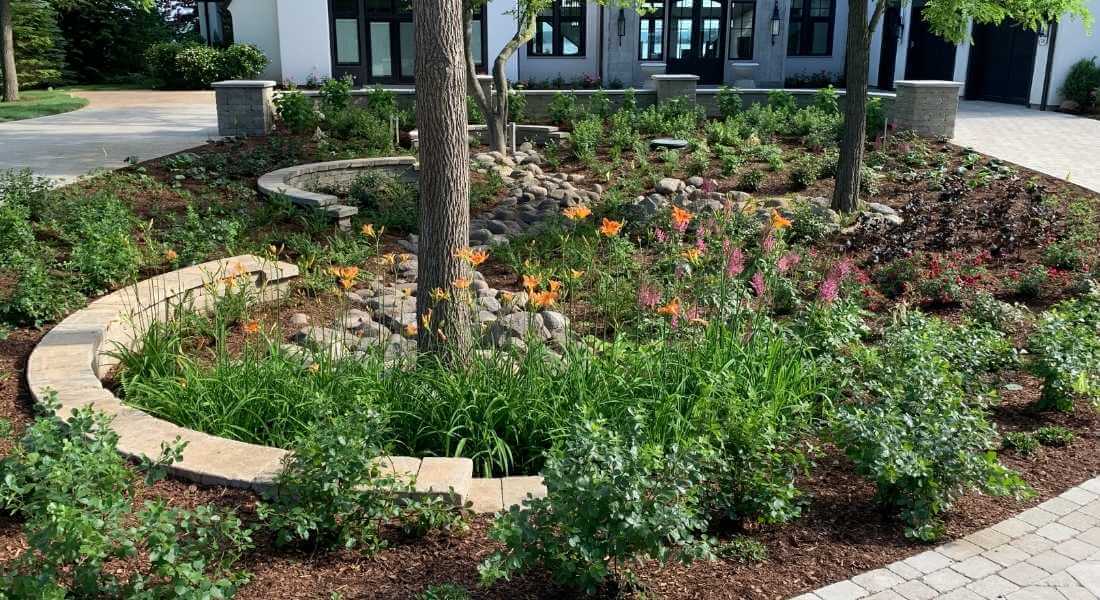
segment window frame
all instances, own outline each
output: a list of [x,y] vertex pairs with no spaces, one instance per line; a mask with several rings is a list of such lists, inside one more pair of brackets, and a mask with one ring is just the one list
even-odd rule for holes
[[[528,43],[526,53],[529,58],[586,58],[587,46],[587,29],[588,5],[586,0],[576,0],[580,3],[581,15],[578,21],[579,27],[579,37],[578,52],[574,54],[563,54],[565,36],[561,26],[562,22],[570,23],[576,20],[572,18],[562,19],[562,4],[564,0],[554,0],[552,4],[548,9],[549,15],[542,13],[536,16],[535,25],[535,34]],[[552,28],[551,53],[545,53],[538,51],[541,32],[541,24],[545,22],[551,22]]]
[[[667,58],[667,18],[668,2],[664,0],[647,0],[643,3],[648,7],[656,9],[651,12],[639,16],[639,24],[638,29],[639,33],[637,59],[642,62],[664,62]],[[661,45],[661,51],[656,57],[652,54],[648,57],[644,56],[642,52],[643,28],[648,23],[652,32],[653,26],[658,21],[661,25],[661,31],[658,37]],[[660,8],[655,7],[659,4]]]
[[[752,61],[755,57],[756,29],[757,23],[757,0],[729,0],[727,9],[729,12],[729,26],[726,52],[728,60],[733,61]],[[752,9],[752,17],[749,31],[750,47],[749,57],[735,57],[732,51],[732,45],[737,38],[733,33],[733,28],[735,13],[735,8],[739,5],[749,5]]]
[[[788,16],[787,57],[832,57],[834,52],[837,0],[829,0],[829,13],[828,17],[812,16],[812,6],[813,0],[800,0],[802,7],[802,16],[796,19],[793,14],[796,5],[792,2]],[[828,23],[826,46],[826,51],[822,53],[812,53],[813,29],[813,24],[823,22]],[[798,39],[799,47],[797,51],[792,51],[790,44],[792,39],[793,25],[795,21],[799,21],[800,27]]]

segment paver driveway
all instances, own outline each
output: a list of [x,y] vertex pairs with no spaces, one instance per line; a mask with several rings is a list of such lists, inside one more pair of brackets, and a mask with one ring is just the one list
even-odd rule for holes
[[123,167],[128,156],[147,160],[199,145],[217,134],[217,119],[213,92],[120,91],[116,92],[81,92],[77,94],[90,100],[88,107],[69,113],[0,124],[0,169],[29,168],[38,175],[58,179],[64,184],[99,168],[113,169]]
[[1014,105],[987,102],[961,101],[953,143],[971,147],[981,152],[1059,178],[1064,179],[1100,193],[1100,121],[1054,112],[1045,112]]

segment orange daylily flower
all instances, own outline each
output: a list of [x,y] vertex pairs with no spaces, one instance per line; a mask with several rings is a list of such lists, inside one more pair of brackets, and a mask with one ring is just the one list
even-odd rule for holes
[[571,269],[570,274],[573,279],[579,279],[584,276],[585,272],[584,270],[572,270]]
[[583,205],[577,205],[575,206],[568,207],[561,212],[568,220],[576,221],[582,220],[590,216],[592,211],[587,207]]
[[175,262],[178,258],[178,253],[171,249],[167,249],[164,254],[164,257],[167,262]]
[[671,212],[672,223],[678,228],[683,230],[692,219],[694,215],[690,211],[674,205]]
[[485,262],[489,257],[489,252],[486,250],[479,250],[470,252],[469,262],[475,267],[479,266]]
[[242,325],[242,330],[245,334],[250,335],[254,335],[260,331],[260,326],[259,321],[253,320],[247,322]]
[[610,220],[605,217],[602,221],[599,229],[600,233],[607,237],[614,237],[619,233],[623,225],[622,221],[616,221]]
[[373,224],[368,223],[363,225],[361,229],[361,233],[366,237],[373,238],[377,236],[377,234],[374,228]]
[[428,307],[421,317],[421,322],[424,328],[430,330],[430,326],[432,315],[432,309]]
[[789,227],[792,225],[792,221],[786,218],[777,210],[773,209],[771,216],[771,224],[774,229],[781,230]]
[[546,290],[548,291],[535,292],[530,295],[532,304],[537,307],[542,308],[552,306],[558,298],[558,294],[557,292]]
[[453,283],[454,287],[458,289],[463,290],[467,289],[471,284],[471,280],[465,277],[458,277]]
[[437,302],[443,301],[449,299],[449,294],[441,288],[438,287],[431,290],[430,295],[433,300]]
[[404,328],[404,332],[407,337],[411,337],[415,336],[418,330],[418,327],[416,323],[408,323]]
[[692,247],[683,251],[683,255],[689,262],[693,263],[697,263],[701,257],[702,253],[698,248]]
[[541,283],[541,278],[537,276],[527,275],[523,275],[523,287],[530,291],[531,291],[538,287]]
[[548,284],[550,291],[554,293],[558,293],[562,286],[562,282],[557,280],[549,280]]
[[658,314],[670,316],[678,316],[681,310],[681,302],[679,298],[673,298],[665,305],[657,309]]

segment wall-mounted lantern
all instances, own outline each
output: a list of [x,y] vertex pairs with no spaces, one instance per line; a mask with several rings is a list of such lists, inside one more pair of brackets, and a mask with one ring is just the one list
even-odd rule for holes
[[625,12],[623,8],[620,8],[617,19],[617,33],[619,40],[619,45],[622,46],[622,42],[623,38],[626,34],[626,23]]
[[781,27],[781,19],[778,0],[776,0],[774,6],[770,24],[771,28],[772,43],[773,47],[779,39]]

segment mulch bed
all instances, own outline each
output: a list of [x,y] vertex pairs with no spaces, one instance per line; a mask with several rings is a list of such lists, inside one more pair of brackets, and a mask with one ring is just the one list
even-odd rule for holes
[[[787,598],[924,551],[929,546],[904,539],[901,525],[874,504],[874,486],[855,475],[846,457],[827,446],[816,458],[816,466],[799,484],[807,499],[803,517],[785,526],[754,527],[744,532],[767,544],[770,558],[764,563],[747,565],[731,559],[687,566],[644,564],[635,568],[644,597],[679,599],[720,598],[755,599]],[[485,590],[477,588],[477,564],[499,546],[487,537],[492,517],[478,516],[466,536],[407,541],[390,531],[391,547],[372,559],[347,551],[279,550],[265,535],[256,535],[256,548],[242,564],[254,577],[238,596],[245,599],[341,598],[409,599],[433,584],[452,582],[466,586],[476,598],[569,598],[575,594],[552,583],[545,574],[533,573]],[[902,243],[914,250],[986,250],[1007,235],[1015,239],[990,269],[998,274],[1035,260],[1035,254],[1050,232],[1043,228],[1005,232],[1017,220],[1026,228],[1031,195],[1008,187],[1022,184],[1008,181],[954,195],[892,187],[879,194],[906,216],[906,227],[846,249],[867,264],[892,244]],[[1039,395],[1039,382],[1025,373],[1007,373],[1003,382],[1018,384],[1022,389],[1002,390],[1002,402],[990,412],[1000,431],[1032,430],[1043,425],[1061,425],[1074,431],[1078,438],[1065,448],[1045,448],[1030,458],[1002,451],[1002,462],[1020,473],[1038,494],[1034,499],[1022,502],[971,494],[961,500],[947,517],[948,538],[956,538],[996,523],[1100,473],[1100,414],[1083,409],[1074,414],[1033,413],[1029,407]],[[0,417],[13,421],[18,432],[32,419],[29,394],[22,375],[27,357],[46,330],[16,329],[0,343]],[[158,496],[179,507],[211,503],[236,508],[246,520],[253,519],[256,496],[246,492],[169,480],[140,491],[140,500]],[[26,548],[17,519],[0,514],[0,562]],[[1068,195],[1087,195],[1082,189],[1036,174],[1046,189]],[[278,314],[307,308],[298,303],[264,316],[264,321],[279,322]],[[333,307],[323,306],[308,312],[327,317]],[[10,445],[0,440],[0,456],[10,451]],[[827,190],[814,188],[807,195],[826,194]],[[495,278],[504,279],[508,274],[493,272]],[[958,152],[945,144],[941,150]]]

